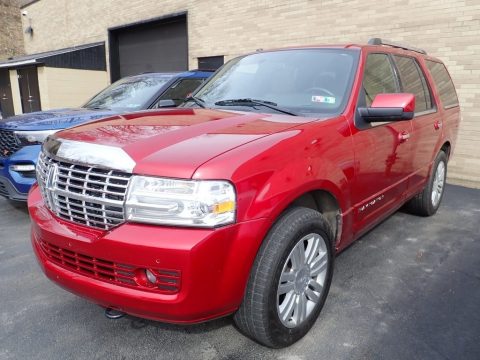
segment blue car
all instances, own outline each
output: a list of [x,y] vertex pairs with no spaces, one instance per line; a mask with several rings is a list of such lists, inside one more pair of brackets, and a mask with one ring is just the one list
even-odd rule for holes
[[204,71],[189,71],[181,73],[149,73],[123,78],[108,87],[95,96],[80,108],[71,108],[37,112],[11,117],[0,121],[0,195],[13,200],[25,201],[30,187],[36,182],[35,168],[41,145],[47,136],[57,131],[108,116],[128,112],[161,107],[172,107],[178,105],[206,79],[213,73]]

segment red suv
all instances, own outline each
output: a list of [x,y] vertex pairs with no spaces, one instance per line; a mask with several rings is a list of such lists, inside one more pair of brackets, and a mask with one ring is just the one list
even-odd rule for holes
[[139,112],[111,117],[54,134],[44,143],[37,167],[38,185],[29,194],[29,209],[32,220],[32,244],[44,273],[57,284],[112,311],[173,323],[195,323],[232,314],[240,331],[270,348],[288,346],[306,334],[323,308],[332,278],[335,254],[405,204],[415,213],[424,216],[434,215],[442,201],[448,160],[455,144],[460,115],[455,89],[444,64],[423,51],[374,39],[368,45],[320,46],[261,51],[233,59],[216,72],[181,108]]

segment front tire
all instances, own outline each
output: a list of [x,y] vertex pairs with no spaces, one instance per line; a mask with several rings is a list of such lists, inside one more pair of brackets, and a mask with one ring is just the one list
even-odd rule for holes
[[424,190],[409,201],[406,205],[406,209],[413,214],[423,216],[431,216],[436,213],[441,203],[443,196],[445,187],[447,170],[447,164],[448,160],[445,152],[440,151],[435,160],[429,180]]
[[321,213],[308,208],[296,207],[286,211],[274,225],[264,240],[253,265],[243,302],[234,317],[237,326],[243,333],[261,344],[274,348],[279,348],[291,345],[305,335],[315,323],[327,297],[332,277],[334,258],[333,233],[329,223]]

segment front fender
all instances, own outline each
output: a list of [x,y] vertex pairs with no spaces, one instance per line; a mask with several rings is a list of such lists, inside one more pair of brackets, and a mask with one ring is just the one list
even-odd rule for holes
[[228,179],[235,184],[237,192],[237,221],[248,221],[260,218],[265,218],[272,222],[296,199],[305,193],[315,190],[325,190],[335,197],[343,213],[348,213],[351,207],[350,183],[354,176],[354,152],[348,124],[344,117],[316,122],[270,135],[239,147],[210,160],[196,171],[193,178],[200,179]]

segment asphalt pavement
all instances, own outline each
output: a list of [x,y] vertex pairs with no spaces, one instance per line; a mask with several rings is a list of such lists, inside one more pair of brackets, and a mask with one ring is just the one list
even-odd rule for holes
[[200,359],[289,359],[480,359],[480,191],[449,185],[439,212],[432,218],[417,217],[398,212],[371,231],[337,257],[333,283],[325,306],[318,320],[308,335],[291,347],[279,350],[268,349],[244,337],[236,330],[230,317],[192,326],[174,326],[127,316],[116,321],[105,318],[103,309],[56,286],[43,275],[32,253],[29,236],[29,217],[24,205],[0,199],[0,359]]

